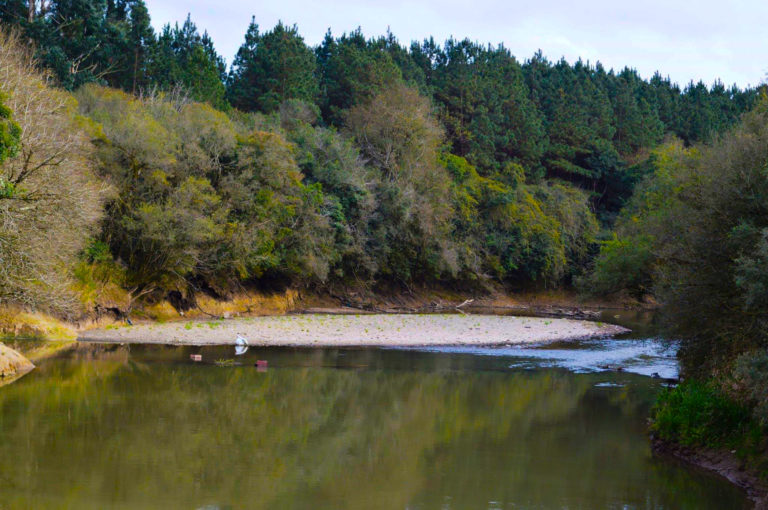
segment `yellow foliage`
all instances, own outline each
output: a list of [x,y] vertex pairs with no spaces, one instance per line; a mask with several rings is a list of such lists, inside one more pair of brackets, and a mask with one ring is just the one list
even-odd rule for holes
[[7,338],[33,338],[51,340],[74,340],[77,336],[76,331],[72,325],[40,312],[29,312],[13,306],[2,306],[0,310],[0,336]]
[[288,313],[296,309],[299,301],[299,293],[295,290],[289,289],[284,292],[271,294],[253,293],[246,293],[238,294],[226,300],[218,300],[206,295],[196,296],[198,306],[187,311],[182,315],[167,301],[162,301],[144,306],[134,314],[137,316],[159,321],[164,321],[181,319],[204,318],[212,316],[229,318],[234,317],[269,315],[278,315]]

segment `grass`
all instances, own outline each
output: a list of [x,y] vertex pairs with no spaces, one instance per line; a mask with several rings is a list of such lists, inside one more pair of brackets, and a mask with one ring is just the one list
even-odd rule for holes
[[2,307],[0,311],[0,337],[6,340],[21,339],[68,340],[76,340],[77,334],[74,328],[62,321],[41,313],[31,312],[9,307]]
[[660,394],[652,412],[652,421],[651,428],[661,439],[675,442],[687,446],[735,450],[742,459],[760,455],[763,431],[756,419],[752,416],[751,409],[735,401],[720,390],[714,382],[687,381],[674,388],[665,390]]

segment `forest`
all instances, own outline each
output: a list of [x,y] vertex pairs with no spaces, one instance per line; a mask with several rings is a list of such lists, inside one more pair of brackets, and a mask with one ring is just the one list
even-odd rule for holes
[[[326,36],[318,46],[308,46],[296,26],[259,27],[253,19],[230,66],[191,19],[155,32],[144,0],[0,0],[0,303],[18,305],[73,319],[87,313],[102,294],[126,292],[130,300],[163,299],[172,291],[190,300],[200,292],[224,299],[240,289],[363,287],[371,290],[439,286],[470,291],[566,288],[589,294],[662,302],[671,330],[683,340],[683,370],[704,382],[713,375],[736,382],[729,386],[764,428],[768,334],[768,103],[764,89],[691,82],[681,87],[659,72],[647,80],[630,67],[606,70],[599,62],[548,60],[541,51],[521,61],[503,46],[456,39],[400,43],[393,33],[370,37],[358,30]],[[682,426],[670,417],[659,429],[680,436]],[[700,391],[726,392],[709,385]]]
[[[6,73],[22,66],[30,83],[44,81],[49,90],[37,101],[10,82],[3,83],[7,126],[21,126],[20,154],[15,155],[13,127],[6,130],[2,184],[8,228],[17,231],[5,241],[22,260],[7,265],[0,298],[77,314],[78,298],[65,290],[78,280],[108,277],[136,295],[155,296],[174,290],[186,295],[202,291],[224,296],[241,286],[350,285],[407,287],[418,284],[481,289],[493,283],[512,288],[574,286],[595,287],[589,273],[604,243],[597,267],[604,268],[618,241],[610,240],[618,216],[637,184],[656,170],[662,145],[690,146],[714,140],[757,103],[759,90],[691,83],[682,89],[658,73],[646,81],[629,67],[615,73],[597,63],[549,61],[540,52],[521,63],[505,47],[451,39],[440,45],[431,39],[402,46],[392,33],[367,39],[359,29],[336,37],[329,32],[318,47],[307,46],[297,28],[280,24],[263,32],[253,20],[229,69],[206,33],[201,34],[192,20],[154,32],[143,1],[27,2],[5,0],[1,9],[7,50]],[[26,204],[34,199],[36,210],[54,208],[48,178],[62,178],[62,170],[72,173],[68,215],[55,221],[29,221]],[[14,113],[32,106],[45,118],[54,112],[62,128],[34,146],[23,138],[39,132],[38,119]],[[605,292],[627,289],[643,292],[643,283],[610,282],[607,274],[596,287]],[[43,236],[66,245],[55,253],[34,246]],[[18,226],[27,223],[40,234],[26,237]],[[28,40],[33,41],[34,52],[18,49]],[[79,126],[75,137],[66,124]]]

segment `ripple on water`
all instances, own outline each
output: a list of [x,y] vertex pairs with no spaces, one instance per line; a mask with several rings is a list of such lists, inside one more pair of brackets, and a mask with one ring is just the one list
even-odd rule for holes
[[460,353],[514,358],[509,368],[522,369],[551,368],[556,367],[563,368],[579,373],[621,370],[642,375],[673,379],[678,377],[678,364],[676,358],[678,343],[654,338],[644,339],[597,339],[574,342],[567,345],[562,343],[519,346],[489,347],[453,346],[418,349],[433,352]]

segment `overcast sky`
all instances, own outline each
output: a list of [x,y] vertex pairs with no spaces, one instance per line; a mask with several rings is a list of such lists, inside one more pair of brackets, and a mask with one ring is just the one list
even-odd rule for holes
[[329,27],[336,36],[361,26],[366,37],[384,34],[388,26],[402,44],[433,35],[440,43],[450,36],[483,42],[504,43],[521,62],[540,49],[551,61],[563,57],[572,62],[580,57],[593,63],[599,60],[608,68],[634,67],[645,77],[650,77],[656,69],[681,84],[702,79],[709,84],[719,78],[727,85],[735,83],[742,87],[762,83],[768,71],[768,0],[654,0],[634,1],[610,0],[525,0],[428,0],[424,1],[320,0],[147,0],[153,23],[158,29],[166,23],[182,22],[189,11],[200,32],[206,29],[229,64],[242,41],[252,15],[263,31],[270,29],[280,20],[289,25],[296,24],[308,44],[317,45]]

